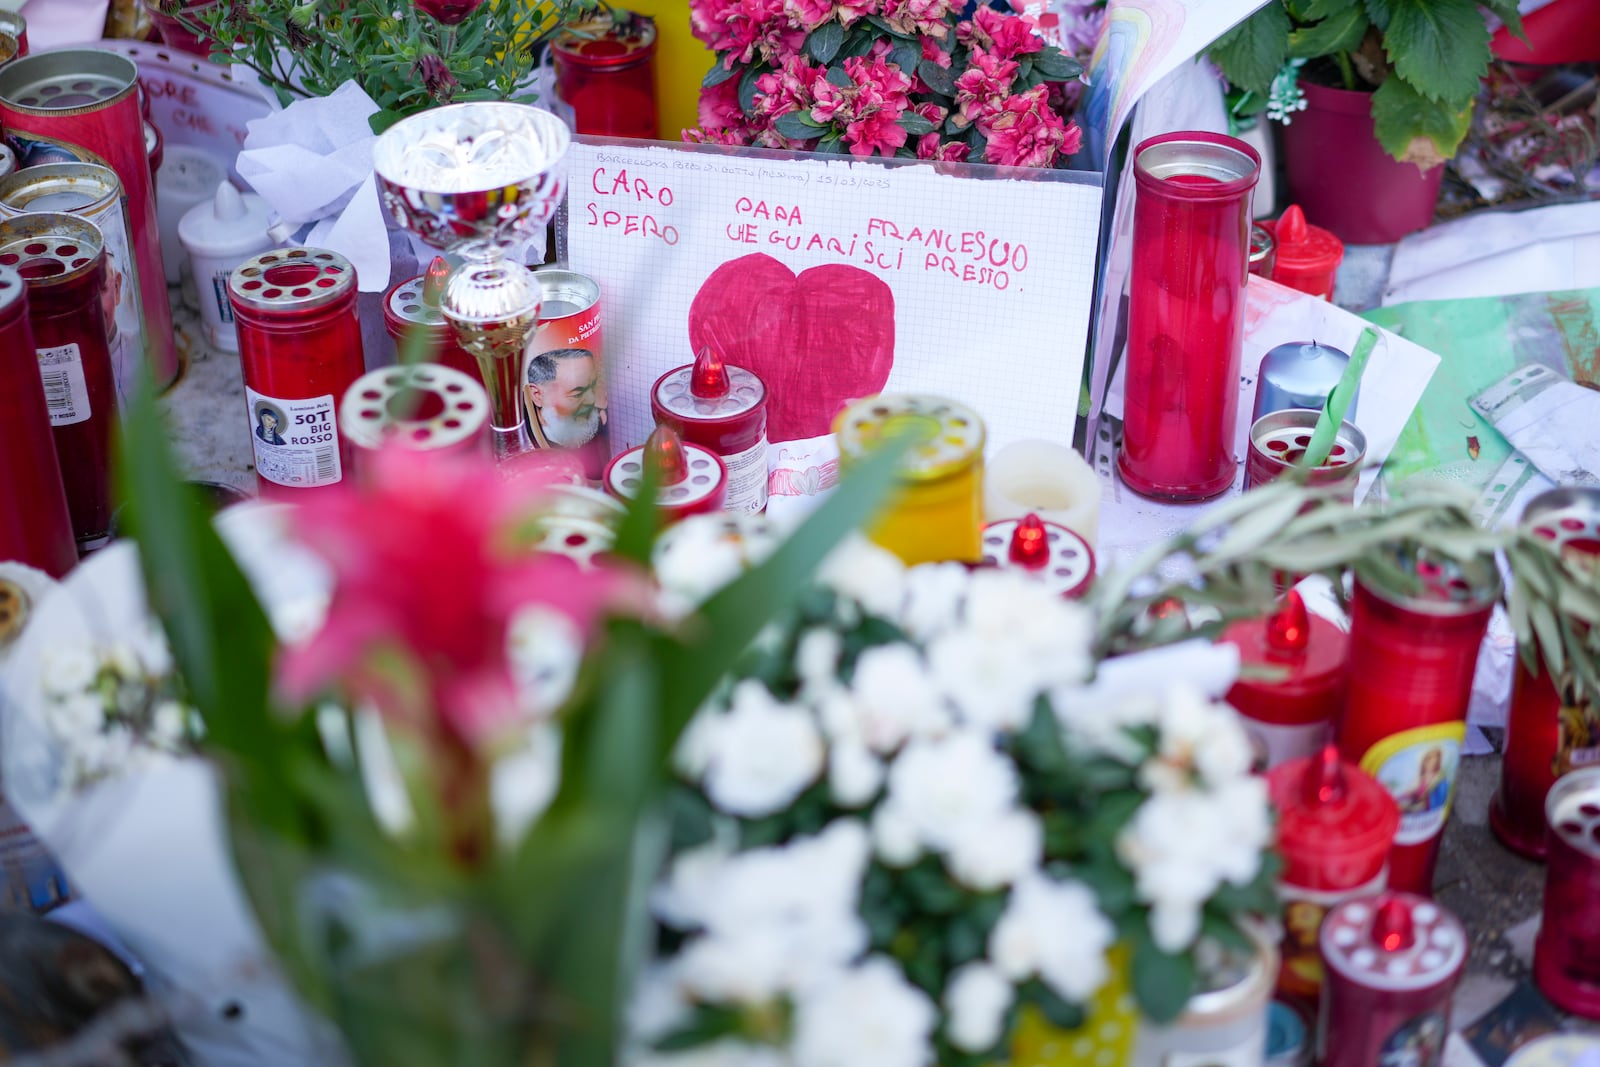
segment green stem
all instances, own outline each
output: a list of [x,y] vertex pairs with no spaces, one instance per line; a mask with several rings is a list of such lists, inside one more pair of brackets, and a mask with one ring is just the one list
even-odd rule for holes
[[1340,51],[1333,54],[1340,69],[1345,89],[1353,91],[1356,89],[1354,70],[1347,53]]
[[1296,466],[1309,470],[1317,468],[1327,461],[1336,440],[1337,432],[1349,409],[1371,354],[1379,339],[1377,330],[1368,326],[1363,331],[1344,371],[1319,415],[1309,443]]

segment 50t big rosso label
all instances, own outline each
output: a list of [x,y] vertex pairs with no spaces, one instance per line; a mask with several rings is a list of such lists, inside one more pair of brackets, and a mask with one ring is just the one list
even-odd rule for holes
[[331,394],[311,398],[290,400],[268,397],[246,387],[256,468],[261,477],[278,485],[294,488],[306,488],[338,483],[342,476],[334,399]]

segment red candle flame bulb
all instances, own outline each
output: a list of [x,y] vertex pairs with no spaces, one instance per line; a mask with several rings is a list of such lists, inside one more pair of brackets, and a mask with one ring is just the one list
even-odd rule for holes
[[1337,745],[1329,744],[1312,761],[1303,780],[1303,798],[1307,808],[1316,809],[1342,804],[1347,796],[1347,786],[1340,756]]
[[690,472],[681,437],[668,426],[658,426],[647,439],[644,449],[646,459],[659,472],[662,485],[675,485],[686,480]]
[[1274,651],[1284,653],[1304,653],[1309,641],[1310,626],[1307,609],[1298,591],[1291,589],[1287,594],[1281,609],[1267,619],[1267,646]]
[[1415,939],[1414,923],[1410,906],[1404,899],[1391,896],[1380,905],[1373,921],[1372,934],[1373,941],[1385,952],[1398,952],[1411,946]]
[[718,399],[728,396],[731,390],[731,382],[722,358],[717,352],[708,347],[700,351],[696,358],[690,380],[690,393],[695,397],[703,399]]
[[436,256],[425,271],[422,292],[422,300],[429,308],[437,308],[441,306],[446,282],[451,269],[446,259],[442,256]]
[[1044,524],[1036,514],[1028,513],[1016,526],[1010,543],[1008,555],[1010,562],[1030,570],[1041,570],[1050,563],[1051,554]]
[[1279,244],[1301,244],[1306,242],[1308,237],[1307,223],[1302,209],[1297,205],[1291,205],[1284,212],[1276,224],[1275,236]]

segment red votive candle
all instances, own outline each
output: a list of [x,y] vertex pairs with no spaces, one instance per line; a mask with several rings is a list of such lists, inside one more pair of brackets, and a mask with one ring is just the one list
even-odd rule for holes
[[109,540],[112,526],[110,467],[116,397],[104,302],[107,268],[101,232],[91,223],[72,215],[42,212],[25,214],[0,222],[0,264],[15,269],[27,288],[30,328],[74,533],[80,552],[98,548]]
[[[1542,661],[1537,671],[1530,671],[1518,656],[1505,737],[1501,787],[1490,805],[1490,824],[1499,840],[1513,850],[1533,858],[1545,857],[1545,797],[1554,781],[1577,768],[1600,764],[1600,707],[1593,698],[1581,703],[1564,699]],[[1562,488],[1543,493],[1530,502],[1524,514],[1524,523],[1531,526],[1535,535],[1552,543],[1563,555],[1600,556],[1600,491],[1592,488]]]
[[1279,813],[1278,848],[1285,864],[1279,887],[1285,906],[1285,931],[1278,988],[1285,995],[1313,1005],[1323,980],[1323,969],[1317,934],[1326,911],[1343,901],[1381,891],[1386,885],[1386,863],[1400,816],[1393,798],[1371,777],[1352,764],[1341,761],[1336,748],[1328,744],[1315,755],[1284,762],[1267,774],[1269,792]]
[[659,472],[657,503],[665,522],[670,524],[692,515],[722,510],[727,494],[727,471],[721,459],[712,451],[702,446],[684,442],[669,426],[658,426],[643,445],[627,450],[615,457],[605,468],[603,483],[608,493],[622,500],[632,499],[642,484],[646,463],[654,464]]
[[1090,591],[1095,575],[1095,556],[1086,541],[1070,529],[1041,519],[1036,514],[1030,513],[1021,519],[1002,520],[987,524],[983,529],[981,561],[983,565],[1015,570],[1035,578],[1067,599],[1080,599]]
[[1349,657],[1349,638],[1330,621],[1308,613],[1298,591],[1289,590],[1279,611],[1261,620],[1243,620],[1228,626],[1220,639],[1239,648],[1242,667],[1270,670],[1271,676],[1256,677],[1242,676],[1227,694],[1227,701],[1238,711],[1266,769],[1316,753],[1330,740],[1333,723],[1343,704]]
[[1142,495],[1171,500],[1199,500],[1218,495],[1232,486],[1236,470],[1234,452],[1251,224],[1251,193],[1259,176],[1260,160],[1254,149],[1232,137],[1200,132],[1178,132],[1147,139],[1134,152],[1136,195],[1125,386],[1124,435],[1117,466],[1125,483]]
[[14,267],[0,266],[0,560],[18,560],[60,579],[76,564],[78,557],[29,318],[27,291]]
[[1436,903],[1418,895],[1392,891],[1344,903],[1329,913],[1320,931],[1320,942],[1327,970],[1317,1037],[1319,1067],[1392,1067],[1402,1063],[1438,1067],[1449,1030],[1450,999],[1466,963],[1468,937],[1459,919]]
[[492,457],[489,429],[489,398],[477,378],[439,364],[420,363],[379,369],[361,376],[345,394],[340,412],[340,432],[359,469],[384,447],[396,446],[414,450],[478,456],[488,462]]
[[444,284],[450,269],[444,257],[436,257],[423,274],[397,282],[384,297],[384,317],[386,331],[395,343],[397,354],[404,349],[408,338],[417,330],[428,338],[420,359],[440,364],[479,380],[480,371],[476,359],[460,347],[453,330],[440,309]]
[[229,278],[229,297],[234,312],[259,491],[263,497],[290,501],[341,481],[352,457],[341,437],[338,414],[344,395],[364,371],[357,303],[356,274],[351,264],[339,254],[318,248],[291,248],[265,252],[243,262]]
[[719,355],[708,348],[700,353],[694,364],[677,367],[658,378],[652,390],[652,411],[657,425],[670,426],[684,441],[705,447],[720,456],[728,473],[727,510],[735,512],[758,512],[764,510],[768,496],[767,434],[767,390],[761,378],[751,371],[724,363]]
[[654,70],[657,31],[653,19],[633,13],[619,19],[616,12],[599,12],[558,35],[552,46],[559,95],[573,110],[578,134],[653,139],[658,136]]
[[1397,799],[1402,821],[1391,857],[1390,886],[1412,892],[1429,894],[1440,837],[1451,805],[1477,657],[1501,585],[1492,561],[1467,571],[1454,562],[1406,552],[1393,561],[1419,583],[1413,591],[1395,591],[1358,572],[1352,610],[1349,685],[1336,739],[1344,756],[1375,777]]
[[1248,439],[1244,488],[1249,490],[1296,471],[1310,485],[1339,485],[1344,500],[1353,503],[1367,447],[1365,434],[1349,421],[1341,422],[1327,461],[1314,468],[1303,470],[1298,466],[1315,428],[1320,412],[1308,409],[1284,409],[1263,415],[1252,424]]
[[1590,767],[1565,775],[1550,789],[1546,801],[1548,828],[1547,870],[1542,924],[1535,944],[1534,975],[1539,988],[1560,1009],[1592,1019],[1600,1019],[1600,767]]

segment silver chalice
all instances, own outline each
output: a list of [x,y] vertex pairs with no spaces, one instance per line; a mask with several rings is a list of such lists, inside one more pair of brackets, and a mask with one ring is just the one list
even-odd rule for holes
[[502,102],[470,102],[428,110],[394,124],[379,137],[374,148],[374,164],[382,200],[398,223],[430,245],[463,258],[446,280],[441,309],[463,347],[476,358],[490,399],[491,426],[496,458],[505,459],[532,447],[524,428],[520,383],[526,350],[538,324],[541,286],[530,270],[507,255],[545,227],[556,212],[565,189],[565,155],[571,136],[565,124],[550,112],[527,105]]

